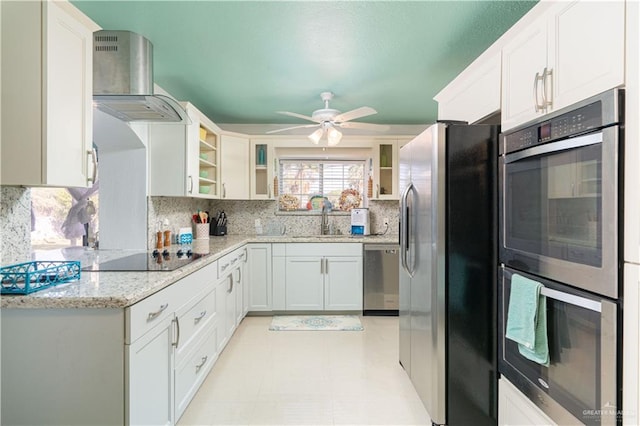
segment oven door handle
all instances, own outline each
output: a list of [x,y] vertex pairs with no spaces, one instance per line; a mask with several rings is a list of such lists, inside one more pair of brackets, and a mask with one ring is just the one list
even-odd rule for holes
[[557,300],[593,311],[598,312],[602,312],[602,303],[589,299],[571,294],[559,291],[545,287],[541,288],[541,294],[549,298]]
[[555,142],[539,145],[517,152],[505,155],[504,160],[507,164],[530,157],[537,156],[554,152],[577,148],[592,145],[603,142],[603,131],[597,132],[578,137],[566,139]]

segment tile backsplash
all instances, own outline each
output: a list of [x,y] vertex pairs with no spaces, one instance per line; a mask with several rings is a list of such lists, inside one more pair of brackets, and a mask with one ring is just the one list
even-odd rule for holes
[[[234,235],[252,235],[256,234],[255,220],[259,219],[265,233],[270,226],[279,227],[283,225],[287,235],[311,235],[320,233],[320,215],[305,212],[295,213],[285,213],[277,212],[277,202],[272,200],[203,200],[173,197],[149,197],[149,247],[154,247],[156,238],[155,229],[156,224],[166,218],[170,224],[169,228],[173,233],[180,227],[186,227],[191,226],[190,218],[198,209],[208,211],[214,218],[218,211],[224,210],[228,217],[227,233]],[[381,233],[385,231],[383,223],[384,218],[389,218],[389,228],[386,232],[397,236],[398,230],[398,201],[369,201],[371,233]],[[333,229],[345,234],[350,232],[350,215],[337,212],[329,214],[329,222]]]
[[[198,210],[209,211],[214,217],[217,211],[224,210],[228,216],[228,233],[235,235],[252,235],[256,233],[255,220],[259,218],[265,232],[271,224],[281,224],[285,226],[287,235],[312,235],[320,233],[320,215],[305,212],[297,213],[281,213],[276,211],[277,203],[272,200],[251,200],[245,201],[223,200],[210,200],[175,197],[148,197],[148,248],[154,248],[156,240],[156,225],[165,219],[169,220],[169,229],[174,233],[181,227],[191,227],[191,215]],[[28,188],[1,186],[0,191],[0,265],[5,265],[29,259],[31,255],[31,194]],[[389,219],[388,234],[398,235],[398,201],[369,201],[371,233],[383,233],[385,229],[382,221],[385,217]],[[329,214],[329,221],[333,229],[348,235],[350,228],[350,215],[338,212]]]
[[6,265],[23,261],[30,258],[31,254],[31,231],[32,227],[31,206],[31,194],[29,188],[17,187],[10,187],[2,186],[0,189],[0,265]]

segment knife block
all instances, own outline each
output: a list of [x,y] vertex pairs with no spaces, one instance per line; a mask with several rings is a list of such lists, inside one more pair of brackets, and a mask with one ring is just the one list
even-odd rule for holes
[[227,235],[227,227],[226,225],[222,225],[220,226],[216,225],[211,228],[211,235],[218,236],[223,236]]

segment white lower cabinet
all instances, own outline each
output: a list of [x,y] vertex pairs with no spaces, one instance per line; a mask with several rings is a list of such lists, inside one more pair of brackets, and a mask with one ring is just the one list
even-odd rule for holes
[[286,244],[282,243],[274,243],[272,246],[272,306],[274,311],[284,311],[286,308]]
[[362,260],[362,256],[329,257],[325,257],[324,278],[324,310],[362,310],[363,306],[363,280],[362,273],[363,267]]
[[216,361],[218,353],[216,344],[217,334],[217,329],[214,324],[210,324],[207,329],[196,343],[191,351],[187,353],[182,362],[176,362],[175,375],[175,397],[176,419],[180,418]]
[[174,424],[182,414],[216,359],[218,352],[216,341],[216,324],[220,319],[217,311],[215,288],[218,264],[214,262],[134,305],[125,310],[125,326],[126,330],[125,349],[128,376],[126,392],[127,398],[125,423],[134,425],[141,424]]
[[252,243],[247,245],[248,269],[247,274],[247,278],[249,282],[249,291],[248,298],[249,302],[248,311],[272,311],[272,259],[271,244],[265,243]]
[[219,319],[216,329],[217,334],[216,343],[219,354],[223,349],[244,317],[244,313],[243,309],[244,301],[243,281],[247,277],[243,277],[244,259],[247,256],[244,247],[224,256],[218,260],[218,280],[215,289],[217,312]]
[[[220,319],[216,303],[217,262],[213,262],[135,304],[125,308],[86,308],[4,309],[0,310],[2,339],[1,352],[1,424],[56,424],[75,425],[102,424],[147,425],[172,425],[177,421],[217,359],[216,326]],[[25,400],[30,406],[25,410]]]
[[248,250],[247,246],[242,248],[242,253],[240,257],[242,264],[240,272],[241,272],[241,278],[240,278],[242,289],[242,295],[241,299],[242,309],[242,319],[246,316],[249,310],[249,293],[250,289],[249,285],[248,266]]
[[499,426],[555,426],[556,424],[512,384],[506,378],[501,378],[499,382],[499,399],[498,404],[499,408],[498,419]]
[[129,373],[125,392],[128,410],[127,416],[128,424],[135,425],[145,424],[164,425],[170,425],[174,423],[174,410],[173,391],[174,387],[173,372],[174,358],[173,343],[173,333],[174,316],[170,315],[165,319],[132,344],[125,347]]
[[295,311],[344,310],[362,310],[363,296],[362,261],[362,245],[354,243],[290,243],[285,246],[284,276],[285,310]]
[[285,266],[286,270],[285,275],[286,288],[285,293],[285,310],[324,310],[324,258],[320,257],[290,256],[286,257]]

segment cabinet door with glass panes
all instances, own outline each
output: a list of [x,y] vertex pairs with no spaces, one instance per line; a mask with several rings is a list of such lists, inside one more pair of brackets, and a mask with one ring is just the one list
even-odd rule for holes
[[365,200],[367,189],[366,184],[368,176],[366,170],[368,166],[368,160],[347,160],[333,159],[329,160],[307,159],[279,159],[278,164],[279,193],[278,202],[279,211],[300,211],[321,212],[324,206],[331,211],[349,211],[354,208],[365,207]]
[[250,147],[250,162],[251,166],[250,173],[250,199],[274,199],[277,187],[277,179],[273,179],[277,174],[277,160],[275,160],[273,147],[265,142],[258,140],[251,140]]
[[373,163],[370,171],[372,180],[372,189],[371,193],[372,199],[378,199],[382,200],[389,199],[393,200],[399,199],[398,192],[398,174],[397,170],[398,158],[398,141],[395,139],[377,140],[373,145]]

